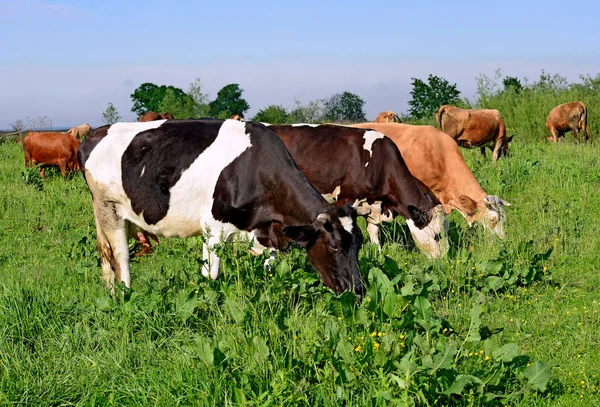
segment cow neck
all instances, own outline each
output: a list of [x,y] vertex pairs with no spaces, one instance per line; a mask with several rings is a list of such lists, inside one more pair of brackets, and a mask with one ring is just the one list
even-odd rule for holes
[[297,226],[311,224],[315,221],[318,215],[327,211],[330,206],[309,181],[299,172],[294,176],[286,177],[282,175],[281,179],[286,179],[288,182],[281,182],[283,195],[287,197],[286,202],[281,206],[279,211],[282,218],[282,223],[286,225]]

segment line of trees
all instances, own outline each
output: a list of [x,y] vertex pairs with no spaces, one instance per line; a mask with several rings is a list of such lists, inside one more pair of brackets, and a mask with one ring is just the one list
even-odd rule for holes
[[[425,79],[411,78],[412,89],[408,112],[403,121],[419,124],[434,124],[435,113],[441,105],[449,104],[465,108],[497,108],[503,116],[510,132],[516,133],[539,134],[545,131],[544,123],[550,109],[558,104],[578,100],[587,104],[590,115],[595,115],[596,106],[600,107],[600,73],[595,77],[581,76],[581,83],[570,83],[562,76],[548,74],[542,70],[539,80],[532,83],[510,76],[503,77],[499,69],[492,78],[482,74],[477,77],[477,90],[474,102],[462,97],[456,85],[443,78],[431,74]],[[251,108],[243,96],[243,89],[235,83],[224,86],[213,101],[202,90],[201,79],[196,79],[191,82],[187,92],[177,87],[145,83],[139,86],[131,96],[133,103],[132,111],[140,116],[148,111],[169,112],[176,118],[192,118],[209,117],[225,119],[237,114],[242,117]],[[359,95],[346,91],[321,99],[317,99],[304,104],[295,99],[291,107],[274,104],[260,109],[250,120],[272,123],[312,123],[335,122],[342,123],[366,121],[365,102]],[[103,116],[104,123],[113,123],[121,117],[110,102]]]

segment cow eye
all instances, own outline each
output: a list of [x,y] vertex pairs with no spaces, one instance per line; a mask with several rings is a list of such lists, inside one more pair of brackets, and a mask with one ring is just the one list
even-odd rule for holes
[[330,250],[334,252],[337,252],[338,250],[337,246],[333,244],[330,244],[329,247]]

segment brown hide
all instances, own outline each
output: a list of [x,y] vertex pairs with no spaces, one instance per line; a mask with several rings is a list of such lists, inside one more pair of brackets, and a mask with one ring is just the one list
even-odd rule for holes
[[[25,162],[26,167],[37,164],[56,165],[60,167],[63,177],[65,177],[67,170],[78,170],[79,166],[77,159],[77,152],[80,142],[73,136],[65,133],[49,132],[28,132],[23,141],[23,146]],[[45,179],[44,166],[40,168],[40,176]]]
[[377,123],[392,123],[396,122],[400,123],[401,122],[397,114],[391,111],[384,111],[386,112],[381,112],[377,117],[374,122]]
[[232,115],[229,119],[236,120],[243,122],[245,121],[243,117],[239,115]]
[[442,204],[446,213],[450,213],[454,209],[458,209],[467,219],[474,214],[474,208],[467,198],[475,202],[477,207],[485,207],[482,200],[488,195],[481,187],[466,163],[456,143],[445,134],[431,126],[419,126],[395,123],[359,123],[351,127],[368,128],[381,132],[393,140],[400,150],[406,164],[413,176],[418,179],[424,192],[431,191],[438,202]]
[[579,131],[583,131],[586,142],[590,139],[590,138],[587,126],[587,109],[585,103],[578,101],[580,102],[574,102],[562,104],[557,106],[551,110],[546,121],[546,125],[552,136],[547,138],[547,139],[557,143],[559,137],[563,137],[566,132],[571,131],[576,141],[579,139]]
[[90,134],[92,129],[90,125],[86,123],[82,125],[74,127],[67,131],[66,133],[71,135],[75,137],[79,140],[83,140],[87,139]]
[[174,117],[168,112],[161,114],[158,113],[153,111],[149,111],[143,115],[139,118],[139,122],[145,122],[158,120],[169,119],[174,119]]
[[508,154],[508,145],[513,137],[506,137],[506,131],[504,122],[498,110],[492,109],[463,109],[448,105],[441,106],[436,114],[436,119],[439,129],[454,139],[459,146],[467,148],[479,148],[483,156],[485,156],[485,147],[490,148],[493,152],[493,158],[494,164],[500,157]]

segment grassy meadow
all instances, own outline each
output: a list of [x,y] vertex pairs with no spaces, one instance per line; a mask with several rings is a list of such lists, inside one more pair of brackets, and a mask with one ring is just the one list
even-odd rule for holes
[[383,252],[366,243],[359,256],[363,275],[368,284],[367,298],[358,306],[350,292],[338,297],[319,282],[300,248],[281,254],[270,272],[262,269],[264,258],[249,256],[247,241],[222,245],[222,273],[215,282],[201,277],[201,238],[163,239],[154,253],[132,261],[132,288],[129,300],[114,301],[103,287],[96,248],[91,199],[83,178],[76,173],[64,182],[57,171],[41,183],[32,171],[24,171],[21,145],[8,141],[0,145],[0,405],[121,405],[158,406],[188,405],[317,406],[464,405],[557,406],[600,405],[600,275],[600,145],[573,143],[570,137],[555,146],[542,137],[514,139],[508,159],[501,159],[495,167],[476,150],[462,150],[469,165],[486,191],[510,202],[505,241],[487,235],[479,225],[471,229],[457,212],[449,216],[451,248],[447,258],[430,262],[412,246],[402,219],[384,227]]

